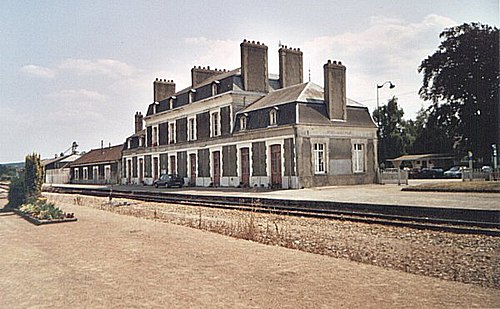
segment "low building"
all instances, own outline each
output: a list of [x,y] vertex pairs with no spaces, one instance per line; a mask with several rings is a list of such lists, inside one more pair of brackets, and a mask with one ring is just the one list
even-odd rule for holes
[[408,155],[404,155],[393,159],[387,160],[393,163],[395,167],[405,167],[417,169],[430,168],[440,168],[447,169],[456,164],[456,160],[454,156],[447,154],[410,154]]
[[120,182],[121,168],[121,160],[123,145],[119,145],[94,149],[82,155],[81,157],[70,164],[71,174],[71,183],[78,184],[117,184]]
[[[259,42],[245,40],[240,44],[241,56],[241,67],[233,70],[219,70],[208,67],[194,67],[191,71],[191,86],[177,92],[173,80],[156,80],[153,84],[153,102],[148,107],[146,115],[136,113],[136,131],[125,143],[122,164],[122,183],[150,184],[163,173],[177,174],[185,178],[185,183],[195,186],[260,186],[278,188],[296,188],[348,184],[375,183],[377,166],[377,128],[366,107],[346,97],[346,67],[340,62],[328,60],[324,66],[324,87],[308,82],[303,83],[303,62],[301,49],[283,47],[279,49],[279,75],[269,75],[267,46]],[[142,128],[143,120],[146,126],[144,132]]]
[[45,176],[45,184],[63,184],[71,182],[71,175],[70,164],[81,157],[77,154],[71,154],[69,155],[63,155],[55,158],[42,160],[42,164],[44,168]]

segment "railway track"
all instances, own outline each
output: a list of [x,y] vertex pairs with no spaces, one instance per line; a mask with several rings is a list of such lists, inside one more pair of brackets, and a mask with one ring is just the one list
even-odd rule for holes
[[75,194],[105,197],[130,199],[151,202],[167,203],[235,210],[305,217],[341,220],[404,227],[469,234],[478,234],[494,236],[500,236],[500,211],[492,210],[482,210],[447,208],[403,206],[372,204],[362,204],[320,201],[291,200],[229,196],[217,196],[197,195],[167,192],[142,190],[69,188],[65,187],[49,187],[44,191],[65,194]]

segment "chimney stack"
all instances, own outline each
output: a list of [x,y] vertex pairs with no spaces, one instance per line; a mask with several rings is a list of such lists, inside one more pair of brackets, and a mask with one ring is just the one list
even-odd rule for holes
[[240,44],[241,54],[241,74],[243,81],[243,86],[244,90],[266,93],[268,92],[269,85],[268,76],[268,47],[262,43],[253,41],[252,42],[245,40]]
[[324,66],[324,100],[327,107],[328,117],[332,120],[343,121],[347,120],[346,103],[347,103],[346,94],[346,67],[340,62],[328,60],[328,61]]
[[196,66],[191,69],[192,84],[192,88],[195,88],[211,77],[214,76],[224,73],[226,70],[219,69],[219,71],[216,67],[215,69],[210,69],[210,66],[206,67],[207,68],[199,66],[197,68]]
[[155,78],[157,79],[153,82],[154,96],[154,102],[158,102],[168,98],[168,97],[172,96],[175,92],[175,83],[171,80],[161,79]]
[[303,54],[299,48],[290,48],[286,46],[282,46],[279,50],[279,77],[281,88],[283,88],[303,83]]
[[143,130],[143,116],[141,112],[136,112],[135,117],[135,133],[137,133]]

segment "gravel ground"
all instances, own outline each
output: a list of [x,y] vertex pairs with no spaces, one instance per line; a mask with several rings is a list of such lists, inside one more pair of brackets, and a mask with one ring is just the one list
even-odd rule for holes
[[121,214],[151,219],[210,231],[238,238],[247,239],[270,245],[276,245],[359,262],[447,280],[473,284],[485,287],[500,289],[500,238],[490,236],[457,234],[369,224],[344,221],[301,218],[250,212],[244,212],[167,204],[140,202],[122,199],[114,199],[111,203],[105,198],[55,194],[45,194],[49,199],[56,202],[78,204]]

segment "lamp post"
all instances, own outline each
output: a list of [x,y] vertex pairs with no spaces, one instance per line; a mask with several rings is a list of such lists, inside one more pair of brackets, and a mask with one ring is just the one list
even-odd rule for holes
[[396,86],[390,81],[386,81],[380,85],[377,84],[377,109],[378,115],[377,120],[377,124],[380,128],[380,117],[379,100],[379,89],[383,87],[384,85],[389,84],[389,88],[392,89]]
[[[381,140],[380,123],[380,117],[379,96],[379,89],[383,87],[385,86],[383,85],[389,84],[389,88],[391,89],[395,87],[395,85],[390,81],[385,81],[385,82],[381,84],[382,85],[377,84],[377,112],[378,115],[377,120],[377,128],[378,148],[378,160],[380,160],[380,154],[381,150],[380,149],[381,145],[380,144]],[[381,181],[380,169],[378,168],[377,168],[379,181]],[[400,183],[400,177],[399,168],[398,171],[398,186]]]

